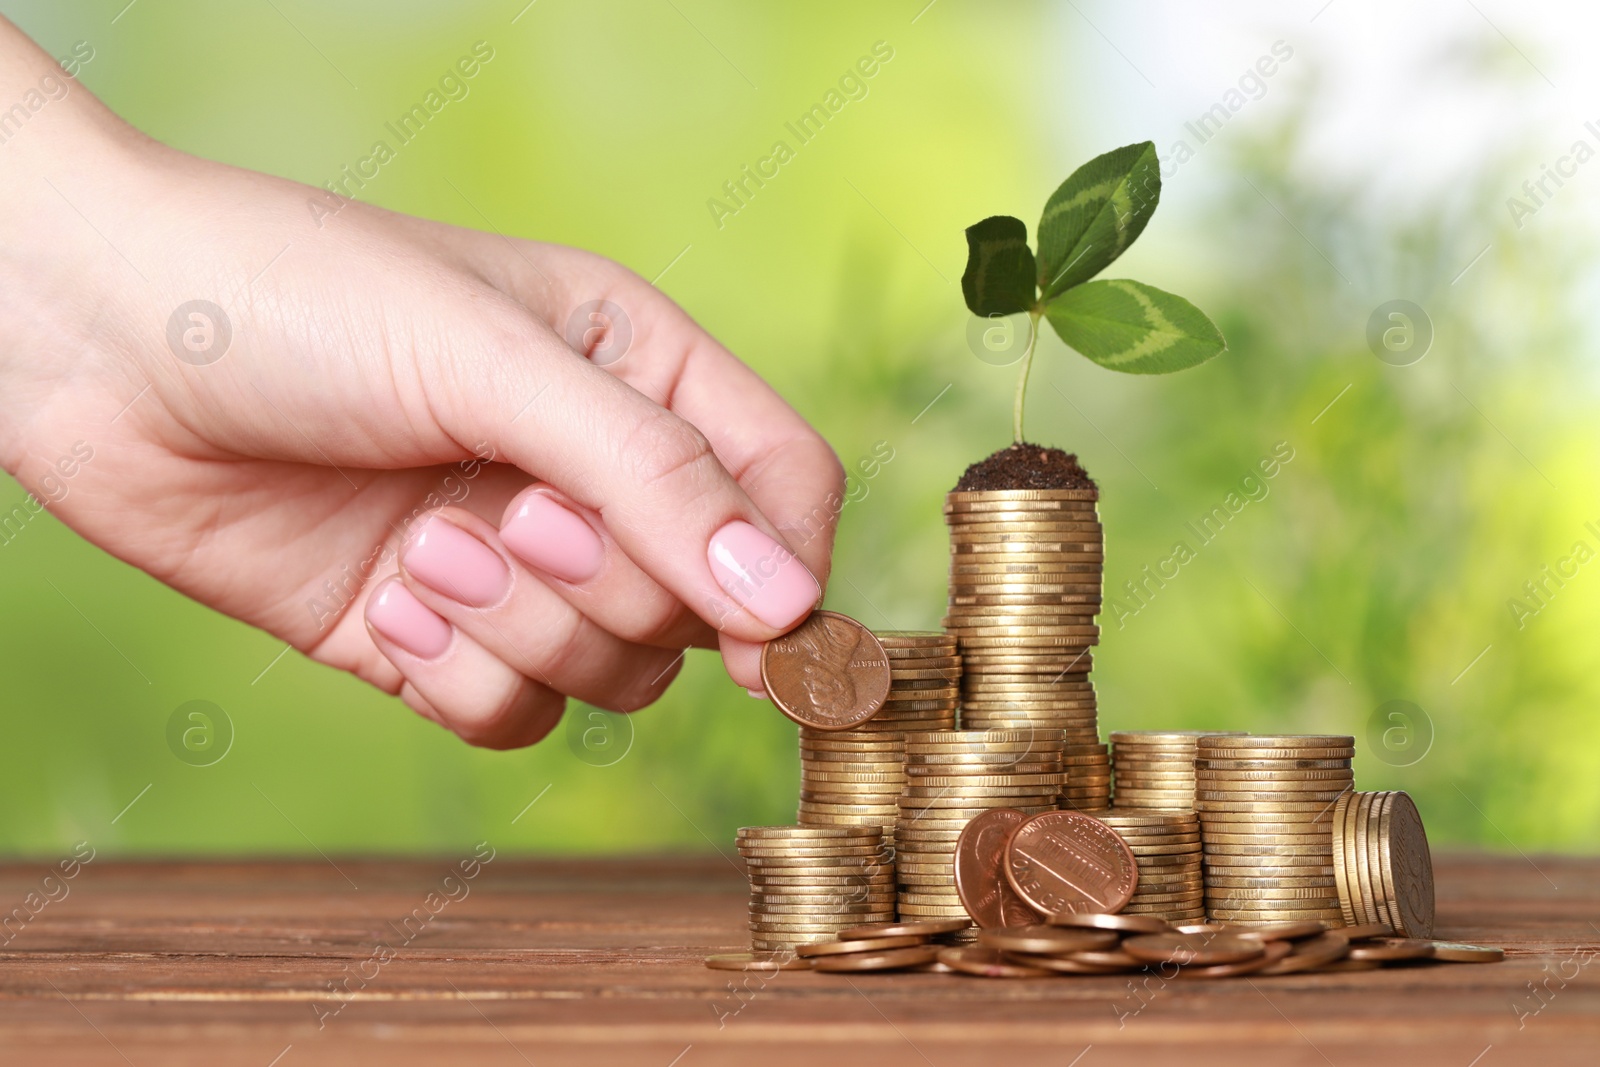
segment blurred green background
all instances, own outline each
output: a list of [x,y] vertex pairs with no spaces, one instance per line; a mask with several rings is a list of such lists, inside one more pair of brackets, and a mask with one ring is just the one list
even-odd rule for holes
[[[1174,5],[668,2],[281,0],[236,3],[8,0],[0,8],[57,56],[86,39],[96,51],[81,80],[142,131],[193,153],[319,185],[357,159],[478,40],[495,50],[479,77],[361,195],[390,209],[598,250],[659,283],[811,418],[850,467],[884,441],[893,454],[844,511],[829,604],[879,628],[934,627],[942,613],[945,545],[939,499],[964,466],[1008,441],[1014,371],[973,357],[959,288],[966,224],[999,212],[1033,221],[1053,187],[1090,155],[1138,139],[1195,150],[1169,173],[1161,211],[1138,245],[1110,270],[1184,294],[1212,314],[1232,342],[1223,358],[1172,378],[1117,377],[1043,338],[1030,395],[1030,437],[1078,452],[1102,486],[1111,598],[1095,672],[1104,729],[1201,727],[1357,733],[1358,787],[1410,789],[1436,843],[1583,851],[1600,842],[1600,685],[1595,668],[1600,562],[1582,567],[1518,623],[1507,603],[1580,541],[1600,550],[1594,341],[1585,306],[1595,280],[1590,192],[1566,192],[1518,228],[1504,201],[1583,132],[1579,111],[1551,101],[1561,57],[1528,52],[1469,13],[1407,43],[1418,78],[1459,78],[1483,121],[1452,126],[1430,112],[1451,86],[1386,97],[1369,91],[1383,64],[1337,4],[1244,5],[1226,14]],[[0,850],[52,854],[81,839],[123,853],[453,851],[485,838],[508,850],[728,849],[736,825],[792,821],[797,772],[792,726],[730,684],[711,654],[697,653],[665,700],[621,725],[570,709],[575,725],[520,753],[474,751],[389,699],[179,595],[95,550],[45,514],[0,544],[6,773],[0,777]],[[1414,300],[1432,319],[1433,344],[1420,363],[1393,367],[1368,349],[1368,316],[1391,299]],[[232,724],[231,748],[209,767],[183,763],[167,745],[168,718],[190,700],[213,702]],[[813,141],[799,147],[785,129],[879,41],[894,55]],[[1281,38],[1294,56],[1203,145],[1186,128]],[[797,157],[720,227],[706,201],[782,138]],[[1294,456],[1208,545],[1189,530],[1283,442]],[[1121,590],[1181,541],[1196,555],[1142,603]],[[1549,122],[1488,122],[1494,114],[1548,116]],[[1410,701],[1409,721],[1387,718],[1392,700]],[[0,512],[23,499],[7,478]]]

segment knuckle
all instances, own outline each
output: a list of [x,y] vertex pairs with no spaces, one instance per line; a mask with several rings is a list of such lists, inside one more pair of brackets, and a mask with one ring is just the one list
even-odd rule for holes
[[686,482],[702,491],[714,482],[719,465],[711,445],[705,435],[686,421],[663,410],[641,421],[624,444],[624,458],[638,483],[645,488],[670,488],[675,494],[682,491],[680,483]]

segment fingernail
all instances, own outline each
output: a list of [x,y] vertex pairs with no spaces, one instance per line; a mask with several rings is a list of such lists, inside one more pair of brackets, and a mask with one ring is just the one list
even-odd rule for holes
[[367,603],[366,620],[382,635],[406,651],[422,659],[431,660],[442,654],[450,643],[452,630],[449,623],[418,600],[397,577],[384,583]]
[[805,615],[821,598],[820,585],[806,567],[788,550],[748,522],[736,520],[725,525],[712,536],[708,548],[708,559],[715,576],[726,592],[757,618],[775,629],[786,630]]
[[446,519],[436,515],[427,518],[401,553],[401,563],[409,575],[441,594],[466,605],[481,607],[496,603],[504,597],[510,582],[510,572],[501,557],[481,541]]
[[509,550],[529,566],[568,582],[583,582],[598,574],[603,563],[604,549],[600,537],[584,519],[543,493],[533,492],[525,496],[501,528],[501,538]]
[[747,688],[747,695],[754,699],[767,699],[768,693],[763,689]]

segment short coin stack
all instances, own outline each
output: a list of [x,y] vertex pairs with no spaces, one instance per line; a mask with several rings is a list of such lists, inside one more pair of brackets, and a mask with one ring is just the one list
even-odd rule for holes
[[1205,917],[1205,891],[1199,818],[1192,812],[1112,811],[1095,817],[1118,833],[1134,855],[1138,869],[1138,882],[1133,896],[1121,910],[1122,914],[1145,914],[1180,923],[1203,921]]
[[1197,743],[1202,736],[1239,736],[1227,731],[1118,731],[1111,734],[1114,791],[1113,804],[1118,811],[1129,809],[1193,810],[1195,798],[1195,763]]
[[1098,815],[1109,809],[1112,774],[1111,761],[1105,743],[1067,743],[1063,748],[1063,764],[1064,782],[1058,805],[1063,809]]
[[899,916],[903,921],[967,917],[954,883],[954,857],[960,833],[970,819],[992,808],[1015,808],[1029,814],[1055,809],[1062,782],[1060,738],[1038,730],[982,731],[961,730],[911,734],[906,737],[907,789],[900,801],[900,815],[895,834],[899,888]]
[[1434,890],[1431,857],[1420,815],[1405,792],[1351,792],[1340,797],[1334,805],[1332,835],[1334,867],[1345,919],[1349,924],[1380,923],[1388,925],[1405,938],[1430,938],[1434,919]]
[[1280,735],[1207,736],[1200,738],[1197,745],[1195,806],[1200,818],[1204,845],[1207,913],[1214,920],[1244,922],[1322,920],[1336,925],[1343,921],[1333,859],[1333,811],[1341,795],[1353,789],[1354,738],[1349,736]]
[[751,890],[750,927],[754,951],[783,951],[799,944],[831,939],[841,926],[893,920],[895,911],[893,854],[885,849],[882,832],[875,827],[837,826],[744,827],[738,831],[737,846],[746,863]]
[[1063,729],[1068,744],[1098,742],[1095,693],[1088,677],[1091,647],[1099,641],[1095,620],[1101,605],[1104,555],[1102,530],[1096,511],[1098,489],[1088,489],[966,491],[948,493],[944,510],[951,537],[950,590],[945,629],[958,637],[963,658],[962,717],[963,728],[1008,728],[1030,725]]
[[955,729],[962,665],[955,636],[938,631],[884,631],[875,633],[888,658],[890,667],[890,691],[882,708],[870,719],[855,729],[859,733],[903,735],[907,733]]
[[800,727],[801,780],[797,819],[801,825],[866,826],[882,830],[886,844],[892,845],[899,798],[905,787],[904,742],[899,734],[867,732],[859,729],[847,731],[825,731]]

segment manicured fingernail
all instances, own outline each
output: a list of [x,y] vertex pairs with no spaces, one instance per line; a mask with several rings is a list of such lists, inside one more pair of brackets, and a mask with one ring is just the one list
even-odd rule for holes
[[718,581],[730,596],[764,623],[776,629],[785,630],[801,619],[821,599],[820,585],[806,567],[788,550],[748,522],[736,520],[725,525],[711,537],[708,548],[708,561]]
[[401,563],[409,575],[441,594],[466,605],[481,607],[496,603],[504,597],[510,582],[510,571],[500,556],[478,539],[444,518],[436,515],[427,518],[402,552]]
[[529,566],[567,582],[582,582],[594,577],[600,571],[604,556],[603,544],[595,530],[581,517],[543,493],[533,492],[525,495],[501,528],[501,538],[509,550]]
[[384,583],[369,600],[366,609],[366,620],[383,636],[406,651],[422,659],[433,659],[443,653],[450,643],[452,631],[449,623],[418,600],[396,577]]
[[767,699],[768,694],[764,689],[748,688],[746,691],[749,697],[756,699]]

